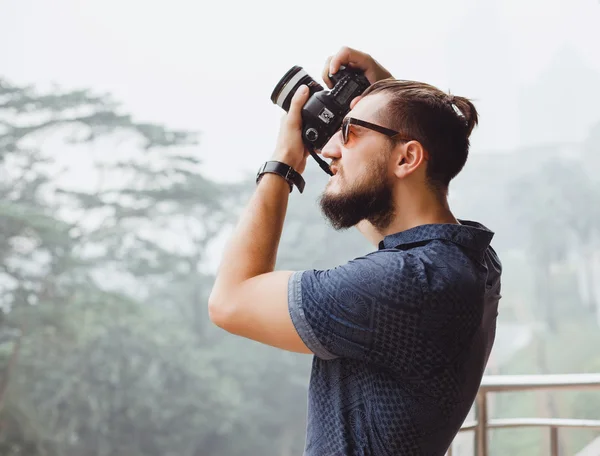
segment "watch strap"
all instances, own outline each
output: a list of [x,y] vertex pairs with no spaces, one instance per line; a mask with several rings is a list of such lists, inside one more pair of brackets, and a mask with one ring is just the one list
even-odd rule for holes
[[266,173],[271,173],[280,175],[287,181],[290,186],[290,193],[292,190],[294,185],[297,187],[299,192],[302,193],[305,186],[305,182],[302,176],[290,166],[284,163],[276,161],[267,161],[259,168],[256,179],[257,185],[260,180],[261,176]]

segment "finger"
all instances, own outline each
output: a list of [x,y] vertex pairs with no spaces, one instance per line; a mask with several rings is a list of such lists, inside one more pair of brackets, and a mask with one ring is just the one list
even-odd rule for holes
[[335,74],[339,69],[341,65],[351,65],[364,71],[367,70],[371,59],[370,55],[354,49],[345,46],[340,49],[330,61],[330,74]]
[[333,58],[333,56],[329,56],[326,61],[322,74],[322,78],[328,88],[332,88],[333,84],[329,77],[330,71],[330,63]]
[[296,91],[293,96],[290,105],[288,112],[288,121],[293,124],[294,124],[299,128],[301,128],[301,112],[302,108],[308,99],[309,93],[309,88],[305,85],[301,85]]

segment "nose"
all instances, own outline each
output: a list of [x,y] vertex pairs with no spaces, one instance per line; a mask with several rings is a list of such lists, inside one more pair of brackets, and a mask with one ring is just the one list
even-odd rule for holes
[[337,159],[341,158],[341,141],[339,137],[342,135],[339,131],[334,134],[321,150],[321,154],[324,158],[333,159]]

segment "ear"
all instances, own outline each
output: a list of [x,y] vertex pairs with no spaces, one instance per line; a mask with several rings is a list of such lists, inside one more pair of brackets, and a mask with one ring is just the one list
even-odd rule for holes
[[362,96],[357,96],[359,97],[356,97],[352,100],[350,105],[350,109],[353,109],[360,100],[361,98],[362,100]]
[[406,143],[399,144],[396,148],[396,163],[394,173],[398,178],[404,178],[412,174],[423,165],[426,163],[426,152],[420,142],[412,140]]

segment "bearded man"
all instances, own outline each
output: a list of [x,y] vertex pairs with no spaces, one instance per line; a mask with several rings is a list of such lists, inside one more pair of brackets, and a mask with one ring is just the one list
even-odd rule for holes
[[[292,184],[284,176],[270,171],[261,175],[255,191],[226,248],[209,301],[209,316],[216,325],[234,334],[286,350],[314,355],[309,390],[305,456],[356,455],[443,455],[450,446],[475,399],[494,340],[500,290],[501,262],[490,245],[493,233],[478,222],[456,219],[447,201],[449,183],[465,166],[469,148],[469,137],[478,120],[477,110],[468,99],[451,95],[423,82],[396,80],[372,56],[346,47],[326,61],[323,78],[331,88],[330,76],[343,65],[361,69],[372,85],[353,102],[341,128],[320,151],[333,173],[320,199],[321,210],[335,229],[357,228],[377,249],[330,270],[274,271],[274,266]],[[297,90],[282,124],[272,160],[302,173],[309,155],[301,138],[301,110],[310,95],[306,86]]]

